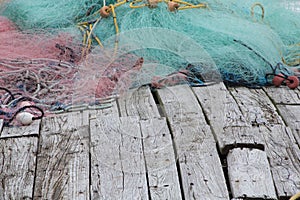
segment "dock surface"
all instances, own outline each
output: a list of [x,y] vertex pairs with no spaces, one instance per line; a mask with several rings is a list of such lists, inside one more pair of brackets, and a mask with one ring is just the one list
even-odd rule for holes
[[184,84],[152,91],[147,85],[130,91],[111,103],[111,107],[104,109],[91,109],[54,115],[35,121],[30,126],[16,127],[2,127],[0,137],[0,199],[67,199],[74,200],[78,199],[129,200],[142,199],[161,200],[188,200],[192,199],[207,200],[274,199],[282,200],[287,199],[300,191],[300,89],[291,90],[284,86],[277,88],[271,87],[259,89],[250,89],[242,87],[226,87],[222,82],[209,86],[192,88]]

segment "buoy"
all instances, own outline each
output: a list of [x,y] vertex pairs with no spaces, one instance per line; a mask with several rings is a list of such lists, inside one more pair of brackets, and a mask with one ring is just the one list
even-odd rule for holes
[[30,106],[33,105],[31,102],[27,101],[22,101],[19,106],[22,107],[26,106]]
[[158,0],[148,0],[148,7],[151,8],[156,8],[158,5]]
[[168,3],[168,7],[169,11],[173,12],[179,8],[179,4],[175,2],[169,1]]
[[16,115],[16,120],[21,124],[26,126],[31,124],[33,121],[33,117],[35,116],[30,113],[26,112],[21,112]]
[[298,87],[299,85],[299,80],[297,76],[289,76],[287,79],[286,84],[290,89],[294,89]]
[[109,17],[110,13],[109,10],[109,6],[104,6],[100,9],[100,13],[101,17],[105,18]]
[[279,75],[275,75],[272,81],[273,85],[277,87],[278,87],[282,84],[285,79],[283,74],[277,74]]

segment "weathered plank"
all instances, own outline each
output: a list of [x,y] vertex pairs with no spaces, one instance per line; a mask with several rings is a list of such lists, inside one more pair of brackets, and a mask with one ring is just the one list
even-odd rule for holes
[[203,87],[193,88],[194,91],[206,115],[213,130],[222,154],[227,154],[228,150],[232,148],[237,146],[246,147],[253,147],[263,149],[263,142],[259,136],[257,129],[252,129],[251,125],[244,116],[241,112],[239,107],[235,100],[230,94],[223,83],[219,83],[207,87]]
[[279,124],[284,125],[284,122],[278,113],[274,105],[271,101],[270,99],[264,91],[265,90],[259,89],[250,89],[243,87],[239,87],[237,88],[229,88],[229,89],[231,93],[234,97],[240,108],[242,112],[245,117],[246,121],[250,123],[253,127],[263,125],[272,125]]
[[21,126],[3,127],[3,129],[0,138],[14,137],[23,136],[37,136],[39,135],[40,127],[41,120],[34,120],[31,125],[25,126]]
[[118,104],[117,106],[117,102],[116,100],[114,101],[110,102],[111,106],[103,109],[91,109],[88,111],[90,116],[89,118],[91,119],[95,119],[98,115],[98,117],[101,116],[113,116],[117,117],[121,114],[119,114]]
[[148,176],[150,193],[151,199],[158,199],[156,200],[165,199],[182,199],[180,187],[178,174],[176,166],[176,158],[174,153],[173,144],[170,133],[167,126],[166,118],[159,119],[145,120],[140,121],[142,133],[143,141],[144,152],[147,172]]
[[36,162],[36,158],[38,139],[34,137],[26,137],[22,138],[9,138],[0,140],[0,178],[1,182],[0,187],[0,199],[32,199]]
[[77,113],[70,113],[62,115],[45,118],[43,121],[40,137],[38,158],[37,159],[37,169],[34,195],[35,199],[89,199],[89,139],[88,112],[79,112]]
[[158,90],[158,97],[160,102],[163,106],[163,111],[166,116],[168,116],[168,120],[173,123],[179,122],[183,120],[186,121],[196,119],[200,122],[198,123],[207,124],[205,118],[201,108],[198,103],[198,102],[189,86],[187,85],[179,85],[177,86],[169,87],[162,89]]
[[266,143],[266,151],[269,161],[273,178],[278,196],[283,199],[291,196],[300,191],[300,152],[299,147],[296,143],[290,129],[284,126],[280,125],[276,125],[269,127],[260,127],[264,133],[264,139]]
[[217,151],[216,144],[209,126],[206,123],[205,118],[195,96],[189,87],[184,85],[160,89],[158,92],[160,102],[163,106],[166,117],[167,116],[171,129],[174,142],[176,148],[178,163],[180,170],[183,191],[185,199],[209,199],[213,200],[220,199],[227,199],[229,198],[220,160]]
[[118,100],[121,116],[138,116],[141,118],[139,119],[144,119],[159,118],[160,116],[157,106],[152,95],[149,87],[147,86],[142,86],[142,87],[128,91],[125,96],[123,96],[119,99]]
[[277,109],[278,108],[280,113],[289,127],[291,128],[295,138],[300,148],[300,106],[296,105],[277,105]]
[[147,185],[145,163],[140,129],[138,119],[134,118],[99,117],[90,121],[91,143],[91,195],[92,199],[148,199],[148,190]]
[[265,149],[270,162],[271,169],[276,189],[279,197],[285,198],[292,195],[299,190],[300,182],[300,158],[299,160],[300,151],[292,134],[289,128],[286,127],[282,119],[278,114],[274,106],[262,90],[258,90],[243,88],[236,88],[231,90],[242,112],[246,119],[252,122],[255,122],[255,126],[252,128],[259,129],[259,134],[262,138],[265,144]]
[[72,130],[75,128],[88,125],[89,123],[89,119],[88,115],[89,111],[81,111],[77,112],[70,112],[57,115],[49,116],[47,118],[43,118],[47,120],[42,123],[42,127],[44,129],[40,131],[42,132],[46,131],[50,131],[53,133],[60,133],[64,131],[65,130]]
[[244,149],[236,148],[231,150],[230,150],[227,156],[228,172],[232,195],[235,198],[239,198],[266,199],[275,199],[277,198],[271,174],[270,167],[268,162],[266,152],[256,149],[242,148]]
[[283,87],[268,87],[264,88],[264,89],[273,101],[277,104],[300,104],[300,92],[298,88],[294,90],[292,90],[287,87],[281,86]]

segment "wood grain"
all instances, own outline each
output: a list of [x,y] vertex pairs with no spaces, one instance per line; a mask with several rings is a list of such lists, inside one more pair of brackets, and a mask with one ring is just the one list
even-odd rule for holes
[[91,195],[92,199],[148,199],[148,190],[146,176],[145,162],[143,152],[141,133],[138,118],[118,118],[109,116],[111,117],[99,117],[90,121],[91,140]]
[[181,178],[184,197],[186,199],[209,199],[213,200],[218,199],[227,199],[229,198],[220,160],[217,151],[216,144],[209,126],[207,124],[201,108],[198,103],[196,98],[191,90],[188,86],[182,85],[181,86],[169,87],[158,91],[159,98],[161,103],[165,109],[164,111],[170,125],[177,154],[178,164]]
[[3,129],[0,138],[16,137],[25,136],[38,136],[40,131],[40,126],[41,120],[34,120],[33,123],[27,126],[21,126],[3,127]]
[[300,92],[298,88],[297,88],[294,90],[292,90],[285,86],[282,86],[277,88],[275,87],[268,87],[264,88],[264,89],[273,101],[277,104],[300,104]]
[[[259,134],[265,144],[265,150],[269,158],[272,174],[277,192],[280,198],[286,198],[291,195],[300,190],[300,158],[299,160],[300,150],[294,136],[289,128],[285,126],[285,124],[282,118],[278,113],[274,105],[265,93],[264,91],[244,88],[234,88],[236,89],[231,89],[231,91],[239,105],[242,112],[247,120],[251,121],[255,125],[252,127],[259,130]],[[293,112],[297,113],[296,109],[291,109],[294,110],[290,112],[287,110],[280,110],[281,115],[283,116],[285,121],[289,121],[293,117],[287,117]],[[278,107],[283,109],[283,105]],[[289,123],[296,124],[295,121]]]
[[88,111],[90,116],[89,117],[90,119],[94,119],[98,116],[113,116],[118,117],[120,115],[119,112],[117,102],[116,100],[110,103],[111,105],[112,106],[107,108],[101,109],[97,109],[91,110],[91,109]]
[[250,89],[243,87],[238,87],[236,88],[230,88],[231,93],[234,97],[238,104],[247,122],[251,123],[252,126],[255,127],[262,125],[265,126],[278,124],[280,125],[284,125],[284,122],[278,113],[276,108],[270,99],[264,91],[265,90],[259,89]]
[[34,195],[35,199],[89,199],[89,140],[88,113],[84,112],[78,112],[74,113],[70,113],[46,118],[43,120],[39,147],[37,173]]
[[36,163],[36,158],[38,139],[34,137],[28,137],[24,138],[9,138],[0,140],[0,178],[1,182],[0,187],[0,199],[32,199]]
[[268,162],[266,152],[256,149],[242,148],[244,149],[237,148],[230,150],[227,156],[228,170],[229,180],[233,197],[236,198],[262,199],[275,199],[277,198],[271,174],[270,167]]
[[275,125],[267,128],[265,127],[260,127],[264,133],[264,139],[266,143],[266,152],[269,159],[272,174],[278,196],[283,199],[291,196],[295,194],[300,191],[300,153],[299,146],[297,145],[291,130],[287,127],[279,125]]
[[228,150],[237,146],[244,147],[251,147],[263,149],[264,144],[260,137],[257,129],[253,129],[250,122],[245,118],[234,98],[232,96],[228,91],[223,83],[220,83],[206,87],[202,87],[194,88],[193,89],[207,117],[212,128],[219,146],[221,153],[227,154]]
[[125,96],[123,96],[119,99],[118,100],[121,116],[139,116],[140,119],[144,119],[159,118],[160,116],[159,112],[149,87],[147,86],[142,86],[142,87],[128,91]]
[[278,108],[280,113],[283,117],[288,126],[292,129],[293,134],[298,144],[298,145],[300,149],[300,106],[298,105],[277,105]]
[[145,159],[149,183],[148,184],[149,186],[151,199],[158,199],[156,200],[165,199],[182,199],[177,168],[176,165],[176,157],[175,157],[171,135],[167,126],[166,119],[162,118],[163,119],[158,119],[144,120],[140,121],[142,133]]
[[195,119],[198,119],[199,123],[203,124],[207,124],[202,110],[198,103],[198,102],[189,86],[187,85],[178,85],[178,86],[163,88],[165,89],[158,90],[158,96],[160,103],[163,107],[163,111],[165,116],[168,116],[168,120],[173,123],[177,123],[183,121],[181,120],[188,121]]

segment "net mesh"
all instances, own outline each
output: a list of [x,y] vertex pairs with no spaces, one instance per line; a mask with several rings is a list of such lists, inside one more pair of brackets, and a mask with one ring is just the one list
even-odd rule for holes
[[[128,90],[146,84],[150,84],[154,87],[184,83],[188,83],[192,85],[203,84],[209,81],[224,81],[228,83],[237,85],[256,86],[266,85],[271,82],[265,75],[281,73],[288,75],[299,74],[298,70],[300,63],[300,8],[299,1],[293,0],[275,0],[271,2],[267,0],[256,1],[252,0],[239,1],[235,0],[222,1],[218,0],[208,0],[204,2],[197,0],[180,1],[173,0],[171,5],[169,1],[111,1],[86,0],[80,1],[68,0],[64,1],[52,0],[9,0],[0,2],[0,46],[0,62],[1,84],[16,92],[29,96],[49,109],[66,106],[72,104],[94,104],[104,98],[122,94]],[[174,11],[170,12],[171,6],[176,4]],[[101,10],[102,18],[99,11],[104,6],[110,6]],[[109,16],[104,17],[103,12]]]

